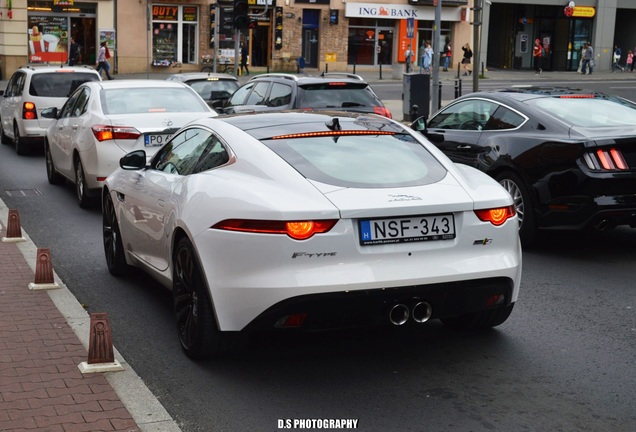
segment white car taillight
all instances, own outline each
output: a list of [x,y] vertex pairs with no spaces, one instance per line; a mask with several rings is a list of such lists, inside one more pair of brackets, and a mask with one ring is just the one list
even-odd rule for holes
[[116,139],[131,140],[136,140],[141,134],[136,128],[127,126],[117,126],[99,125],[95,125],[91,128],[94,135],[99,142]]

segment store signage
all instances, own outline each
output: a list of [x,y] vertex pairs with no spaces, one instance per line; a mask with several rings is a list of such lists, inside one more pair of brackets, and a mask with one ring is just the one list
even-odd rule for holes
[[198,9],[197,7],[189,6],[184,6],[183,9],[183,19],[184,21],[195,22],[197,21],[197,15]]
[[[435,9],[431,7],[427,7],[413,6],[405,4],[356,3],[358,2],[347,1],[345,9],[345,17],[367,18],[394,19],[398,20],[410,18],[417,20],[435,20]],[[443,7],[441,13],[441,17],[442,21],[461,21],[461,7]]]
[[74,0],[54,0],[53,5],[56,6],[74,6]]
[[572,12],[572,17],[578,17],[591,18],[595,16],[596,11],[594,7],[580,6],[574,6]]
[[301,3],[320,4],[324,4],[328,5],[330,4],[330,0],[295,0],[295,3]]
[[153,20],[176,21],[178,18],[178,7],[172,6],[158,6],[154,5],[152,10]]

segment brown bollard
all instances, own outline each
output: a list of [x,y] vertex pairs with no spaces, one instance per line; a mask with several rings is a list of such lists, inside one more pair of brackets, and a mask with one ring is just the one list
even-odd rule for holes
[[88,358],[87,362],[82,362],[79,366],[80,372],[85,373],[119,371],[123,370],[122,366],[114,357],[114,350],[111,329],[107,313],[90,313],[90,320]]
[[33,290],[42,289],[52,289],[59,288],[59,286],[54,280],[53,265],[52,267],[50,248],[38,248],[36,253],[35,276],[34,283],[29,284],[29,288]]
[[22,242],[27,240],[22,236],[19,213],[17,209],[9,209],[8,212],[7,230],[6,237],[1,238],[3,242]]
[[90,332],[88,356],[87,364],[106,363],[110,363],[114,362],[114,355],[112,337],[110,325],[107,313],[90,313]]

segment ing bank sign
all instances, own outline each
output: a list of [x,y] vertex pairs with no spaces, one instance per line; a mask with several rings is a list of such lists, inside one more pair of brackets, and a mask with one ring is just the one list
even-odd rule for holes
[[[417,20],[435,20],[435,7],[431,6],[426,6],[398,5],[400,4],[392,5],[380,3],[362,3],[346,2],[345,17],[367,18],[386,19],[394,19],[398,20],[410,18]],[[445,21],[461,21],[461,8],[457,7],[443,8],[441,19]]]

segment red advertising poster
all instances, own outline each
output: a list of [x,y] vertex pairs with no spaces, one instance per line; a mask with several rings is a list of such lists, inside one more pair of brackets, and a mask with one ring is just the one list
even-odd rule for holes
[[29,62],[34,63],[43,63],[48,62],[61,64],[66,62],[68,58],[67,47],[68,49],[68,19],[64,17],[38,16],[30,16],[28,20],[29,24],[28,34],[29,56]]

